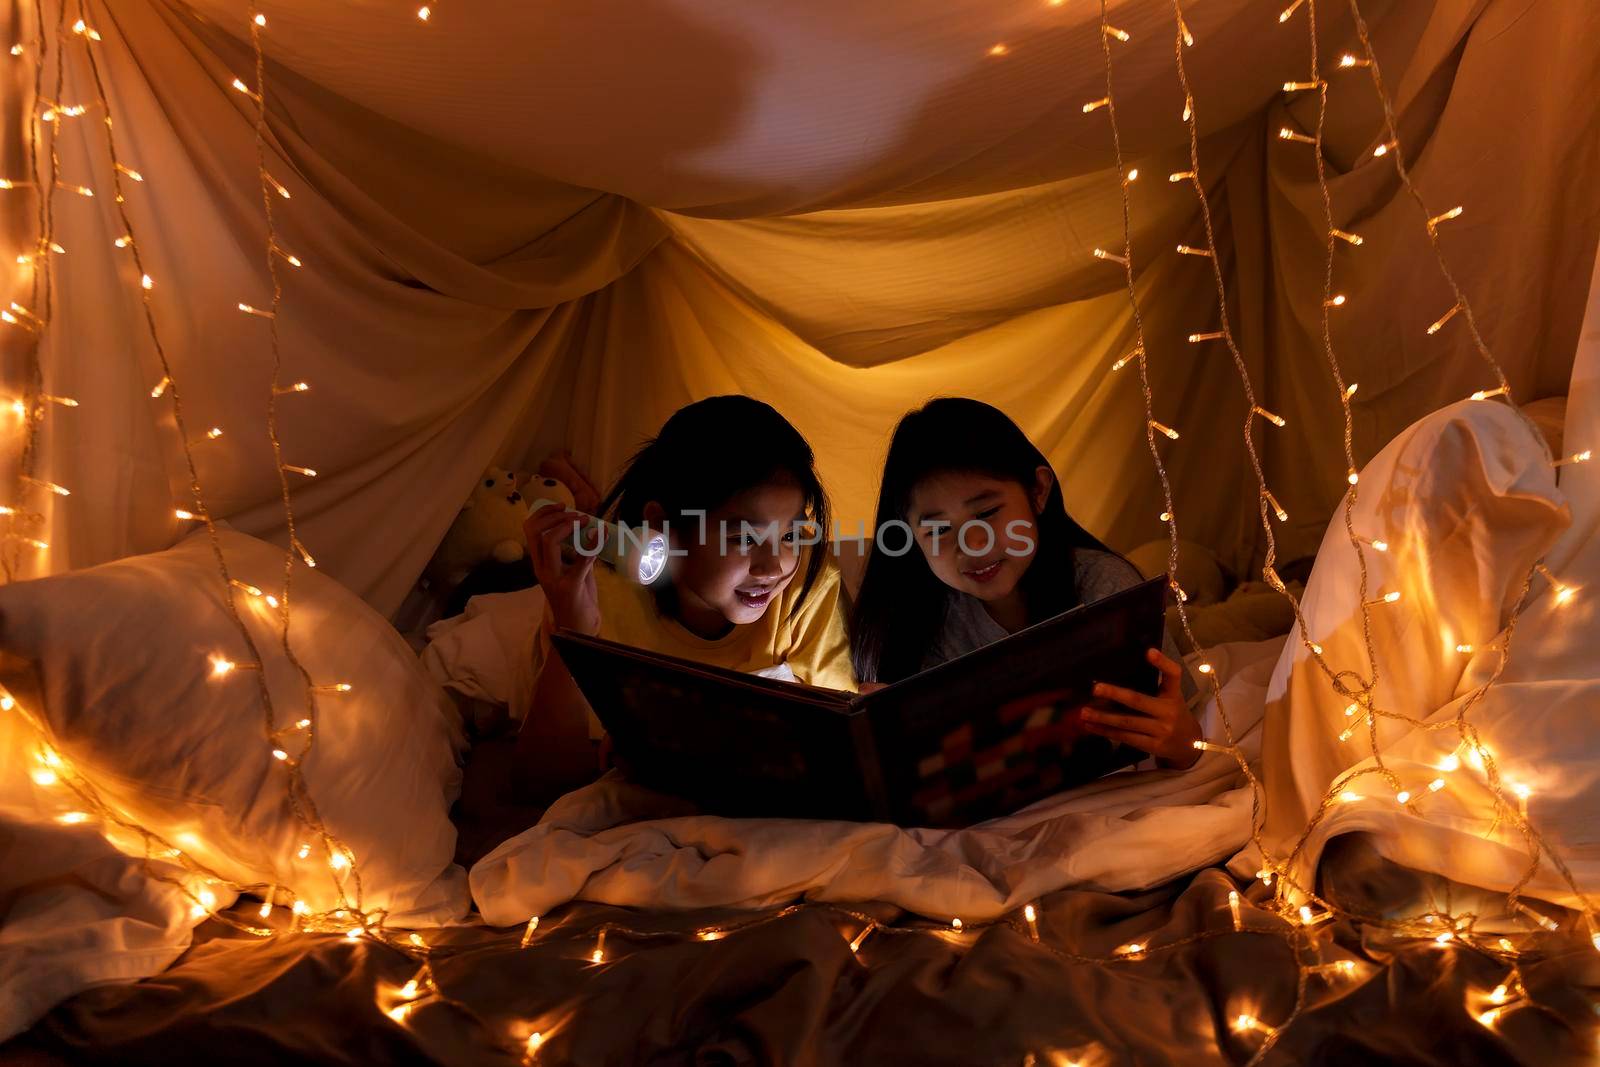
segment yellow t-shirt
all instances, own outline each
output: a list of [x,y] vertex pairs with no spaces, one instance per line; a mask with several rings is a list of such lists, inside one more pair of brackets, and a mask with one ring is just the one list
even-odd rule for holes
[[[830,559],[821,570],[801,610],[791,618],[791,611],[802,590],[805,560],[801,559],[799,571],[757,623],[736,626],[716,641],[701,638],[659,611],[653,592],[620,576],[606,564],[597,564],[594,569],[601,619],[600,638],[723,668],[751,673],[785,663],[802,684],[853,692],[857,690],[845,627],[842,587],[839,572]],[[551,652],[549,637],[556,625],[547,604],[542,628],[533,650],[535,682]],[[599,737],[599,726],[591,714],[591,735]]]

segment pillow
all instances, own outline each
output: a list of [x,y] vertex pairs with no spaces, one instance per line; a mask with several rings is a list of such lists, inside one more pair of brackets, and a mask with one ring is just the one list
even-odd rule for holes
[[[0,648],[30,664],[38,683],[35,697],[14,677],[3,680],[44,724],[57,751],[110,804],[232,882],[290,891],[317,912],[340,908],[336,878],[355,891],[349,872],[331,870],[328,854],[288,807],[288,773],[273,748],[298,753],[304,734],[292,725],[309,714],[307,688],[282,651],[277,611],[260,598],[235,588],[234,598],[264,663],[259,671],[242,666],[219,675],[213,656],[243,665],[253,661],[222,601],[223,586],[206,532],[202,529],[168,551],[0,588]],[[465,873],[451,862],[456,834],[447,814],[459,786],[460,728],[445,697],[392,627],[354,594],[320,572],[297,566],[293,581],[292,644],[314,685],[350,685],[349,691],[318,693],[315,742],[302,766],[308,791],[329,831],[354,853],[364,910],[388,909],[397,925],[445,922],[465,913]],[[221,527],[217,532],[233,578],[270,591],[283,574],[283,550]],[[21,716],[0,716],[0,741],[12,752],[40,744]],[[38,786],[33,803],[52,814],[76,806],[62,784]],[[263,676],[284,732],[276,743],[268,741],[259,686]]]
[[[1193,608],[1221,602],[1227,591],[1227,583],[1217,556],[1211,549],[1192,541],[1180,540],[1176,578],[1188,598],[1187,604]],[[1142,545],[1127,554],[1126,558],[1146,579],[1167,575],[1169,555],[1169,540],[1162,538]]]
[[[1523,579],[1572,519],[1541,440],[1508,406],[1493,402],[1462,401],[1428,415],[1398,435],[1361,472],[1353,523],[1357,535],[1386,543],[1387,552],[1363,545],[1369,577],[1371,631],[1380,677],[1373,697],[1378,707],[1423,720],[1454,700],[1474,657],[1500,633],[1520,592]],[[1295,629],[1271,678],[1263,750],[1263,777],[1267,793],[1266,838],[1275,851],[1296,840],[1334,778],[1372,756],[1362,717],[1345,715],[1349,701],[1337,695]],[[1308,639],[1321,645],[1331,669],[1371,674],[1362,629],[1357,557],[1346,533],[1341,503],[1323,539],[1302,603]],[[1386,752],[1417,729],[1400,720],[1377,719],[1379,744]],[[1456,733],[1452,730],[1423,734],[1440,759],[1457,745]],[[1354,792],[1392,798],[1394,792],[1377,777],[1362,778]],[[1426,789],[1435,772],[1425,767],[1403,775],[1415,794]],[[1347,741],[1339,737],[1352,724],[1357,728]]]

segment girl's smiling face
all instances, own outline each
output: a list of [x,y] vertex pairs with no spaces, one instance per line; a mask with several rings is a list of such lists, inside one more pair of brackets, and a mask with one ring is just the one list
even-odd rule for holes
[[1035,485],[1026,488],[1018,482],[979,473],[949,472],[924,479],[913,488],[907,518],[919,547],[932,573],[945,585],[991,603],[1011,598],[1031,563],[1037,546],[1036,518],[1054,483],[1049,467],[1039,467],[1035,474]]
[[[801,540],[807,518],[803,491],[791,479],[782,479],[737,494],[706,515],[703,537],[695,516],[672,525],[673,547],[686,553],[672,562],[672,581],[677,600],[677,619],[689,630],[704,638],[718,638],[732,626],[756,623],[779,598],[796,573],[803,546]],[[652,505],[646,509],[647,520],[658,526],[660,509]]]

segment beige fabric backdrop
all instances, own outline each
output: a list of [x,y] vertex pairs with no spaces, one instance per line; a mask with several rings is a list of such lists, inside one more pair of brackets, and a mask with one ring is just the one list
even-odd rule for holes
[[[870,517],[878,464],[894,417],[932,394],[969,393],[1006,407],[1054,459],[1077,517],[1122,549],[1163,534],[1133,376],[1108,369],[1132,341],[1120,270],[1087,254],[1121,239],[1107,121],[1080,106],[1104,93],[1095,4],[888,1],[753,5],[713,0],[603,0],[579,6],[444,0],[425,26],[404,5],[266,0],[273,173],[295,194],[278,205],[284,243],[308,264],[288,279],[282,318],[286,377],[314,387],[281,403],[286,459],[323,473],[294,487],[302,538],[325,568],[386,612],[398,605],[485,464],[529,462],[562,444],[603,477],[678,404],[735,388],[775,402],[813,442],[846,527]],[[1600,97],[1595,84],[1600,12],[1569,0],[1365,2],[1426,195],[1468,211],[1444,229],[1444,245],[1522,399],[1565,391],[1600,219]],[[126,162],[149,178],[129,195],[191,430],[226,429],[198,452],[211,507],[254,534],[283,533],[263,420],[269,368],[264,325],[234,307],[267,300],[250,102],[226,86],[250,70],[242,1],[87,0]],[[1262,438],[1272,490],[1289,510],[1288,553],[1311,551],[1343,486],[1336,397],[1314,336],[1321,281],[1320,206],[1308,146],[1277,141],[1277,127],[1313,121],[1314,99],[1284,99],[1280,84],[1307,73],[1304,13],[1280,26],[1277,0],[1189,0],[1190,62],[1236,328],[1264,404],[1291,420]],[[169,404],[147,395],[160,374],[140,323],[137,283],[109,199],[58,194],[57,318],[42,351],[47,389],[83,402],[48,419],[40,474],[76,490],[50,507],[50,571],[167,546],[183,532],[170,513],[188,494]],[[1254,495],[1239,436],[1244,401],[1226,350],[1183,341],[1218,321],[1209,271],[1171,246],[1200,237],[1192,195],[1164,178],[1186,160],[1168,2],[1125,0],[1112,15],[1135,39],[1116,48],[1118,95],[1128,157],[1142,170],[1132,201],[1158,417],[1185,433],[1164,449],[1177,483],[1183,536],[1213,544],[1236,567],[1260,557]],[[1379,119],[1365,72],[1332,69],[1328,146],[1337,221],[1367,241],[1338,253],[1335,344],[1357,394],[1358,459],[1424,411],[1490,383],[1456,322],[1431,339],[1423,331],[1449,304],[1417,215],[1376,145]],[[63,179],[109,190],[102,132],[93,114],[62,125]],[[7,57],[0,174],[17,176],[31,63]],[[32,194],[0,192],[6,263],[32,239]],[[1345,4],[1323,0],[1324,64],[1355,44]],[[33,39],[33,2],[0,4],[0,42]],[[67,42],[66,102],[93,101],[79,39]],[[6,384],[17,390],[25,335],[5,330]],[[25,291],[25,275],[6,266],[8,300]]]

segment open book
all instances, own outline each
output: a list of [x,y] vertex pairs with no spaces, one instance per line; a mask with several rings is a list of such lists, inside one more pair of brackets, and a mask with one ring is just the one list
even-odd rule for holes
[[793,817],[893,822],[906,826],[960,826],[1002,815],[1135,762],[1143,754],[1083,731],[1079,714],[1097,680],[1154,694],[1159,676],[1144,655],[1161,646],[1167,583],[1159,577],[1047,620],[868,695],[853,694],[757,677],[563,631],[552,638],[562,659],[610,735],[619,763],[633,781],[689,799],[708,813],[739,817]]

